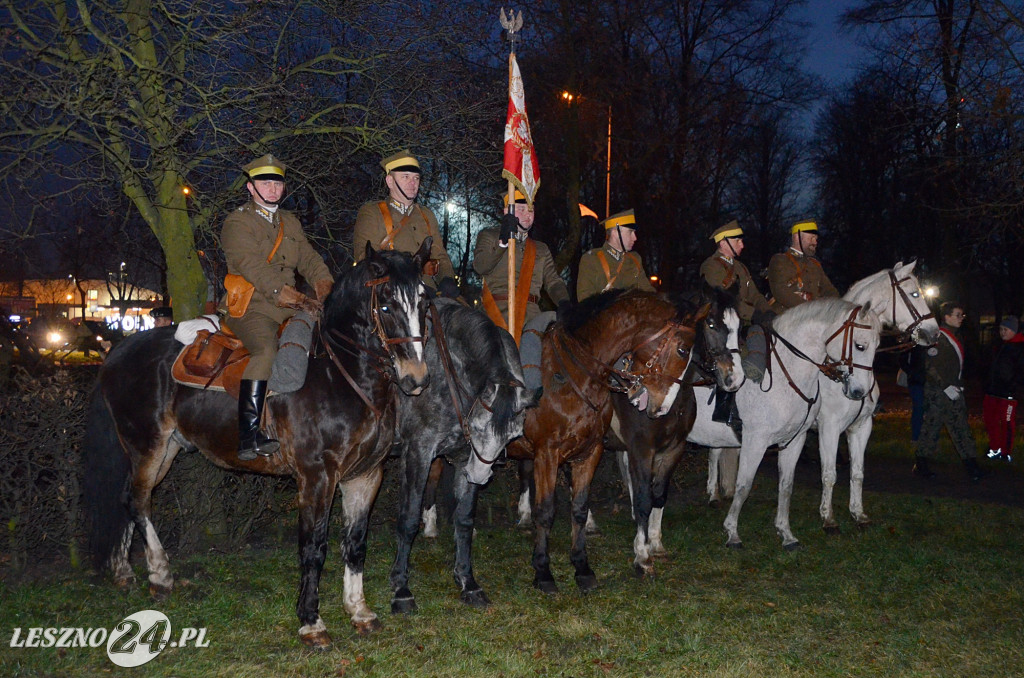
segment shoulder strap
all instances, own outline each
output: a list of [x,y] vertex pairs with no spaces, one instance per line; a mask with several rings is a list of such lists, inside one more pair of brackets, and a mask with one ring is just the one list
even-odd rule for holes
[[276,239],[273,247],[271,251],[267,257],[266,262],[269,264],[282,242],[283,238],[283,220],[279,218],[279,227]]
[[611,283],[611,277],[610,268],[603,250],[599,250],[597,253],[597,257],[599,261],[604,272],[606,278],[606,282]]
[[720,255],[717,260],[721,266],[726,270],[726,274],[722,284],[722,289],[729,289],[735,281],[737,277],[734,266],[730,266]]
[[379,243],[379,249],[394,249],[393,236],[394,238],[394,228],[393,221],[388,208],[386,201],[382,201],[378,203],[378,207],[382,215],[386,232],[385,238]]

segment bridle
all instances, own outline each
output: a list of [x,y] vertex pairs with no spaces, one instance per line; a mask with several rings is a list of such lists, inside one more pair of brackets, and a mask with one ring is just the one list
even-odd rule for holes
[[908,293],[903,289],[902,284],[912,279],[909,275],[903,278],[898,279],[893,271],[889,269],[888,274],[890,281],[892,296],[891,307],[892,311],[891,326],[896,328],[896,302],[898,293],[910,315],[912,319],[911,324],[904,330],[897,333],[897,344],[891,347],[879,348],[877,352],[903,351],[912,347],[915,343],[912,337],[915,330],[925,321],[934,318],[934,313],[921,314],[914,305]]
[[706,336],[708,330],[706,326],[708,321],[706,317],[703,321],[705,328],[697,334],[697,338],[695,342],[699,341],[702,347],[694,349],[691,359],[694,369],[704,377],[700,382],[693,382],[693,386],[703,386],[715,384],[718,364],[728,358],[736,365],[739,359],[733,356],[740,356],[740,349],[726,347],[724,351],[713,351],[709,348]]
[[365,281],[364,286],[370,288],[370,298],[369,303],[373,334],[381,342],[383,352],[361,344],[337,329],[332,328],[324,335],[322,323],[318,322],[318,333],[330,359],[363,402],[374,414],[377,419],[381,419],[381,413],[368,396],[358,385],[353,377],[338,358],[331,345],[332,338],[341,339],[347,346],[338,343],[338,347],[355,357],[359,357],[360,353],[368,355],[374,360],[369,364],[391,384],[395,382],[394,367],[398,359],[392,347],[397,344],[416,342],[426,343],[427,336],[414,337],[410,336],[393,338],[388,336],[381,319],[382,307],[378,294],[378,288],[391,280],[389,275]]
[[[600,409],[586,395],[569,373],[568,362],[573,363],[597,384],[601,384],[610,391],[624,393],[631,400],[645,388],[644,381],[648,377],[660,375],[662,370],[659,359],[676,338],[675,346],[686,359],[688,366],[695,335],[695,328],[670,320],[658,330],[618,358],[614,365],[609,365],[592,356],[585,346],[559,324],[551,330],[555,357],[559,365],[559,371],[564,374],[575,393],[594,411]],[[655,341],[659,342],[653,353],[638,369],[634,369],[636,352]],[[682,377],[686,372],[685,368],[680,378],[667,377],[681,386],[685,383]],[[623,369],[614,366],[624,360]]]

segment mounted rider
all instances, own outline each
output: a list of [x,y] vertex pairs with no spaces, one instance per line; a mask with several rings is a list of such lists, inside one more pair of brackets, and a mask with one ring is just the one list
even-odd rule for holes
[[[221,243],[227,266],[224,324],[240,339],[251,355],[240,384],[238,458],[243,461],[253,460],[258,455],[269,456],[278,451],[279,442],[263,434],[259,425],[267,394],[267,385],[278,349],[278,332],[280,325],[300,310],[316,315],[332,288],[334,280],[322,258],[310,245],[297,218],[291,212],[279,209],[279,204],[285,193],[285,164],[268,154],[244,166],[250,200],[227,216],[221,232]],[[296,289],[296,272],[313,285],[317,299],[309,298]]]
[[424,264],[422,279],[434,297],[434,292],[455,299],[460,295],[453,266],[439,234],[437,218],[432,211],[416,202],[421,182],[421,174],[419,160],[406,149],[381,159],[380,164],[384,172],[384,182],[390,192],[387,200],[367,202],[359,209],[353,229],[353,253],[356,263],[366,256],[365,246],[368,241],[375,250],[394,250],[414,254],[428,235],[433,238],[429,260]]
[[634,210],[630,209],[611,216],[603,222],[606,240],[602,247],[589,250],[581,257],[577,277],[577,301],[582,301],[587,298],[611,289],[637,289],[648,292],[655,291],[646,273],[640,256],[632,250],[637,240],[637,226]]
[[[765,371],[766,359],[766,343],[763,325],[769,326],[776,314],[770,303],[759,291],[748,269],[738,258],[744,249],[743,230],[735,219],[713,231],[710,238],[716,245],[716,251],[701,264],[700,273],[705,282],[712,287],[735,292],[737,299],[737,311],[746,326],[746,353],[743,359],[743,368],[746,375],[759,383]],[[732,425],[738,424],[738,415],[734,407],[735,393],[716,392],[716,404],[711,420]]]
[[515,247],[517,281],[513,319],[521,332],[520,349],[527,389],[536,390],[541,387],[540,362],[540,335],[557,315],[553,312],[542,313],[538,304],[543,289],[563,314],[570,304],[570,295],[567,287],[555,268],[553,257],[547,245],[529,237],[535,218],[534,209],[520,190],[514,190],[514,213],[508,213],[508,194],[503,197],[506,212],[502,218],[500,228],[485,228],[478,234],[474,252],[473,268],[483,279],[482,303],[485,313],[499,326],[515,335],[508,326],[508,247]]
[[818,243],[818,230],[816,222],[809,220],[796,221],[790,229],[791,239],[790,247],[784,252],[773,255],[768,266],[768,280],[774,303],[779,313],[809,301],[822,298],[832,298],[840,296],[825,273],[820,262],[815,256]]

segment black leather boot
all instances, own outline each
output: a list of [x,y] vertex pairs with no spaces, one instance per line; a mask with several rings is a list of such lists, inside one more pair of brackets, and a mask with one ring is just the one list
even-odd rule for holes
[[242,379],[240,385],[238,416],[239,422],[239,434],[238,459],[242,461],[250,461],[256,459],[257,455],[270,456],[279,451],[279,442],[264,435],[260,430],[260,420],[267,392],[267,380],[250,380]]
[[715,405],[712,414],[712,421],[729,425],[735,431],[738,436],[742,434],[742,424],[736,404],[736,393],[716,389],[715,396]]
[[914,476],[925,479],[932,479],[936,477],[936,473],[929,469],[927,458],[918,456],[912,471]]

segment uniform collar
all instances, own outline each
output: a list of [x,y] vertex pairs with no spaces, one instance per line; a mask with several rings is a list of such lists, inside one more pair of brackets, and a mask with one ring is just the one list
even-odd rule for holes
[[719,251],[718,256],[718,257],[730,264],[733,264],[735,260],[734,259],[727,256],[720,252]]
[[390,207],[404,216],[408,215],[412,210],[415,203],[410,203],[407,207],[398,201],[393,198],[389,198],[388,203]]
[[807,255],[803,252],[791,246],[790,245],[789,252],[793,255],[799,257],[806,257]]
[[255,213],[270,223],[273,223],[278,210],[271,210],[253,201],[252,202],[252,208]]
[[607,241],[604,246],[604,250],[613,258],[617,261],[621,260],[625,253],[611,246]]

